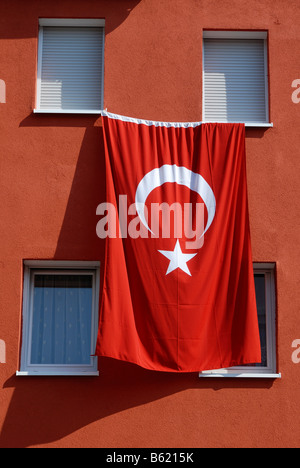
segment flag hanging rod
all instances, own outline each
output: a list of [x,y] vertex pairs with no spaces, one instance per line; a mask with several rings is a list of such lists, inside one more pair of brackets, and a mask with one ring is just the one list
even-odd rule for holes
[[107,110],[102,110],[101,112],[101,116],[107,117],[113,119],[120,120],[124,122],[127,122],[139,124],[143,124],[148,126],[165,127],[182,127],[186,128],[191,127],[195,127],[199,126],[204,122],[166,122],[154,121],[130,117],[116,114],[105,111]]
[[107,109],[101,111],[101,115],[113,119],[120,120],[124,122],[127,122],[139,124],[143,124],[148,126],[163,127],[186,128],[193,127],[197,127],[203,124],[213,123],[224,124],[241,124],[246,126],[244,127],[267,127],[265,128],[273,127],[273,123],[261,122],[216,122],[212,121],[194,122],[171,122],[155,121],[125,116],[108,112]]

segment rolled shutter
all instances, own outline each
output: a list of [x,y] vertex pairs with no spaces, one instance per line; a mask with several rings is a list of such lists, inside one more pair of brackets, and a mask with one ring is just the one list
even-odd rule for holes
[[102,110],[103,80],[103,62],[104,28],[100,27],[43,27],[42,36],[40,75],[40,99],[39,108],[53,110]]
[[265,41],[261,39],[204,39],[204,74],[203,78],[204,106],[204,121],[259,123],[268,122],[265,47]]

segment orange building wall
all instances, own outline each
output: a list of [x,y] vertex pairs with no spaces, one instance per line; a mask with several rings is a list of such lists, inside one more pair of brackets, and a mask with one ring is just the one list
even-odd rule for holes
[[[0,103],[0,338],[6,344],[6,363],[0,363],[0,447],[259,447],[300,446],[300,366],[292,362],[292,342],[300,337],[300,296],[299,203],[300,195],[299,130],[300,106],[292,101],[292,82],[299,78],[300,0],[84,0],[39,1],[35,0],[0,0],[0,78],[6,82],[6,103]],[[202,116],[202,29],[269,30],[270,112],[274,129],[246,129],[247,170],[251,228],[254,262],[276,262],[278,369],[282,374],[281,380],[256,379],[199,379],[197,374],[177,375],[147,371],[132,365],[103,358],[99,359],[100,376],[88,378],[68,377],[15,377],[19,364],[23,267],[23,259],[103,260],[104,244],[96,235],[96,206],[105,200],[103,143],[100,117],[76,115],[34,115],[37,60],[38,17],[68,17],[106,18],[104,105],[110,112],[159,121],[200,121]]]

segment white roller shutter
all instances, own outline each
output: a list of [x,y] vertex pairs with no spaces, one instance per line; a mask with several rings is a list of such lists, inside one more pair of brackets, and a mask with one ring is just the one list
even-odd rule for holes
[[204,111],[203,120],[208,121],[229,122],[262,123],[268,122],[267,87],[267,66],[265,40],[261,39],[217,39],[205,38],[204,43],[203,102]]
[[103,73],[104,27],[69,27],[42,26],[40,33],[39,56],[38,85],[38,109],[42,111],[72,111],[77,112],[100,111],[103,106]]

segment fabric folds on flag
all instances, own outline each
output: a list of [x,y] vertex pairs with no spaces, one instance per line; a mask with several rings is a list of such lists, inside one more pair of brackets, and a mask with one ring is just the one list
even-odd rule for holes
[[[261,354],[249,228],[245,152],[245,126],[241,124],[215,123],[168,123],[139,120],[103,112],[102,116],[105,148],[107,203],[115,208],[108,216],[101,218],[100,224],[106,222],[107,233],[103,288],[100,310],[98,336],[95,355],[109,357],[134,363],[146,369],[171,372],[195,372],[261,362]],[[154,224],[153,207],[159,208],[159,216]],[[186,220],[190,220],[190,230],[184,228]],[[175,215],[174,206],[183,217]],[[118,217],[114,225],[112,213]],[[171,227],[167,233],[167,220]]]

